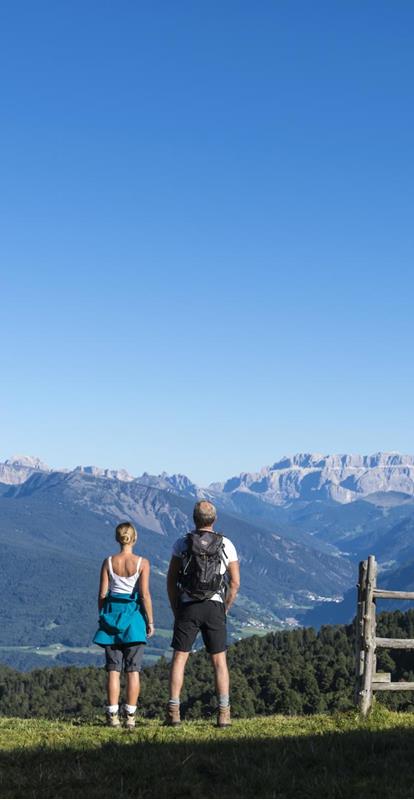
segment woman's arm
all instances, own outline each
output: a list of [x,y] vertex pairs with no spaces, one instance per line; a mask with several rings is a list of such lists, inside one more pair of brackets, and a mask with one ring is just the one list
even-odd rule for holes
[[106,558],[103,563],[101,568],[100,579],[99,591],[98,596],[98,609],[100,612],[102,608],[109,589],[109,576],[107,562]]
[[147,636],[150,637],[154,635],[154,625],[152,603],[149,587],[150,565],[149,561],[147,559],[143,559],[142,566],[138,582],[139,594],[146,618],[147,628]]

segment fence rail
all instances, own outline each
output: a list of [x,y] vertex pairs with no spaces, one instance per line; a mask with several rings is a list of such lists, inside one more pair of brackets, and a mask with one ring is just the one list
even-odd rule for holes
[[374,589],[374,598],[395,599],[407,599],[414,600],[414,592],[397,591],[393,591],[380,589]]
[[376,647],[395,649],[404,649],[408,650],[410,649],[414,649],[414,639],[377,638],[377,636],[376,640]]

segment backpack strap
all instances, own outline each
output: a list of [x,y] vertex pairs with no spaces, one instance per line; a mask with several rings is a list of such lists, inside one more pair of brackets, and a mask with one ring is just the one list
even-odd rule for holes
[[226,561],[227,557],[227,554],[225,550],[224,541],[224,535],[220,534],[222,540],[220,546],[220,558],[225,568],[225,572],[223,573],[221,587],[220,585],[219,593],[221,596],[224,604],[228,588],[227,577],[228,573],[227,572],[228,561]]
[[[181,573],[182,575],[186,575],[193,557],[192,553],[189,554],[188,549],[182,552],[182,564]],[[186,538],[190,536],[192,534],[187,534]]]
[[[191,554],[189,555],[190,540],[189,538],[193,532],[189,532],[183,537],[185,541],[183,543],[184,549],[181,550],[181,555],[183,563],[182,568],[183,572],[187,568],[190,561],[192,557]],[[188,559],[187,561],[186,563],[186,559]]]
[[227,570],[227,564],[225,559],[227,558],[227,554],[225,550],[224,541],[224,535],[218,532],[213,532],[218,536],[220,537],[221,541],[219,547],[219,552],[220,558],[222,562],[226,568]]

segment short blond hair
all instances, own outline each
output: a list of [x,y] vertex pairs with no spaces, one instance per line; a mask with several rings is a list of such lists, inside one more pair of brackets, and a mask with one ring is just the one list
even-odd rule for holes
[[116,528],[116,532],[115,536],[118,543],[122,545],[127,545],[134,544],[137,539],[137,532],[134,526],[129,522],[121,522]]

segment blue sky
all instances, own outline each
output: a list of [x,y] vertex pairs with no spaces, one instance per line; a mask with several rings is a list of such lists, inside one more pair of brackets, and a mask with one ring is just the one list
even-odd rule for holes
[[0,8],[0,177],[1,330],[1,459],[19,451],[39,455],[56,467],[89,464],[127,468],[132,472],[183,471],[201,484],[273,462],[282,454],[310,450],[332,452],[414,451],[413,400],[413,128],[413,2],[288,0],[183,2],[34,2],[14,0]]

